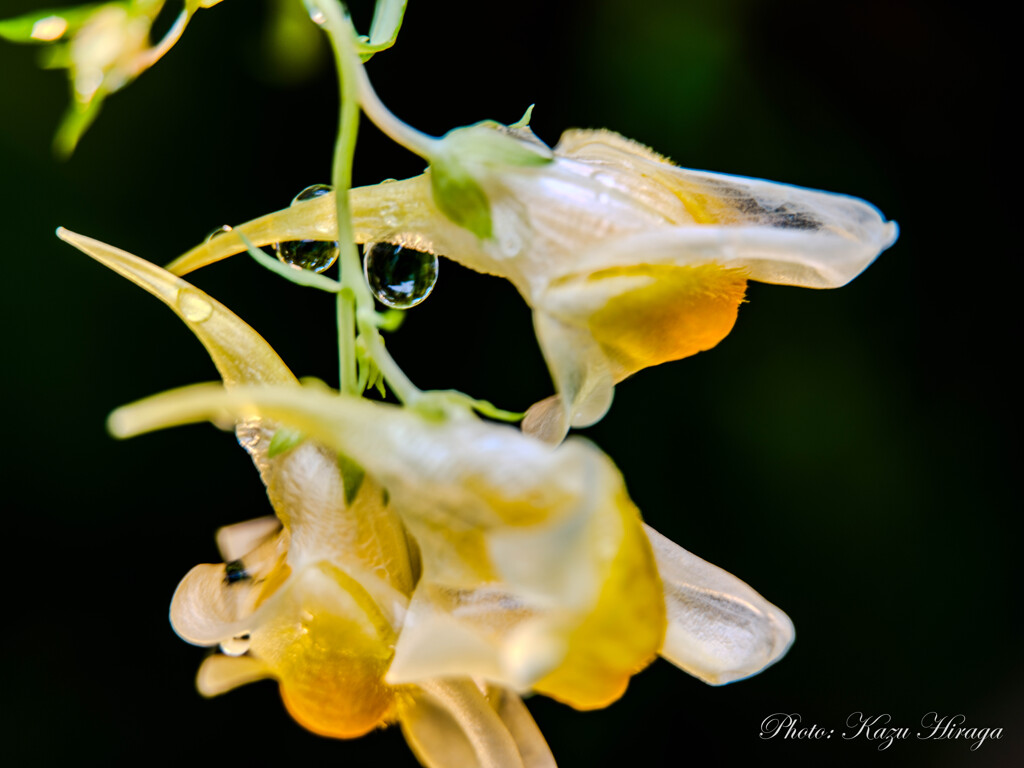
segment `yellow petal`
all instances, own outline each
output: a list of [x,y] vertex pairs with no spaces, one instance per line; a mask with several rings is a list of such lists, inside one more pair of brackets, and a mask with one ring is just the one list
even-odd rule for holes
[[[746,283],[744,270],[721,268],[715,265],[684,267],[661,265],[640,265],[633,267],[610,268],[571,281],[561,282],[551,289],[552,294],[593,293],[607,300],[586,319],[587,326],[610,360],[615,380],[619,381],[644,368],[687,357],[714,346],[731,331],[745,292]],[[560,309],[574,300],[584,302],[587,298],[551,297]]]
[[712,685],[721,685],[753,675],[779,660],[788,650],[796,636],[789,617],[736,577],[686,551],[650,527],[645,526],[664,585],[668,614],[668,627],[661,655],[689,673]]
[[663,641],[665,626],[665,605],[660,582],[649,547],[641,529],[638,513],[622,489],[617,497],[621,539],[595,607],[570,635],[567,655],[560,667],[533,686],[537,692],[553,697],[579,709],[591,709],[605,707],[623,695],[631,677],[650,663]]
[[[394,242],[423,251],[434,252],[427,235],[436,216],[443,218],[431,205],[429,180],[423,176],[350,190],[350,202],[354,236],[357,243],[376,241]],[[257,247],[293,240],[337,240],[336,203],[332,192],[246,222],[193,248],[168,265],[167,269],[177,275],[183,275],[247,250],[240,236],[244,234]]]
[[362,735],[387,721],[393,708],[394,691],[382,681],[391,658],[394,636],[388,623],[365,590],[342,570],[327,563],[320,563],[292,576],[285,589],[269,601],[261,611],[264,621],[251,632],[250,653],[261,661],[280,683],[282,698],[291,715],[304,727],[321,735],[337,738],[352,738]]

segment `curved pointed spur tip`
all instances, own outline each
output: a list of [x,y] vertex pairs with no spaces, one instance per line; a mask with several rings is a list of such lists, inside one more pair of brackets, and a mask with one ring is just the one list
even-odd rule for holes
[[161,300],[182,320],[204,346],[225,383],[230,386],[249,383],[294,384],[296,379],[277,354],[257,332],[219,302],[175,275],[141,258],[97,240],[59,228],[56,234],[62,239]]
[[180,276],[246,251],[247,247],[239,235],[244,234],[257,248],[291,240],[329,240],[337,238],[335,195],[330,192],[249,221],[237,226],[215,231],[210,237],[167,265],[166,269],[173,274]]
[[650,542],[663,584],[668,615],[668,627],[661,656],[709,685],[721,685],[754,676],[786,655],[795,638],[794,626],[788,616],[735,576],[690,553],[645,524],[644,528]]

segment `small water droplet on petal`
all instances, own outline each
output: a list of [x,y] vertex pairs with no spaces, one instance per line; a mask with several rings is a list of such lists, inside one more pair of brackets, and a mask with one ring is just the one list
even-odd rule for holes
[[408,309],[421,303],[433,290],[438,275],[438,260],[435,255],[389,243],[367,243],[364,247],[364,271],[367,282],[377,299],[387,306],[398,309]]
[[187,321],[195,323],[202,323],[212,315],[213,307],[198,291],[190,288],[180,288],[176,298],[178,308],[182,315]]
[[307,12],[311,20],[316,24],[323,26],[326,22],[326,18],[322,11],[314,4],[308,0],[304,0],[304,4]]
[[250,644],[250,634],[242,634],[221,642],[220,647],[221,651],[226,655],[233,656],[239,656],[244,654],[249,650]]
[[333,186],[325,184],[314,184],[304,189],[293,198],[292,204],[314,199],[333,192]]
[[230,225],[225,224],[211,231],[207,236],[203,242],[208,242],[215,238],[228,232],[232,231],[233,227]]

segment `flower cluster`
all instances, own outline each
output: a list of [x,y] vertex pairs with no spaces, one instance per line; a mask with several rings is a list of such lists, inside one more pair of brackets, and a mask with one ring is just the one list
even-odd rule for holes
[[[380,2],[370,37],[358,39],[334,2],[315,0],[312,7],[335,47],[344,98],[333,188],[312,188],[288,208],[223,231],[164,268],[64,228],[58,236],[166,303],[204,345],[223,379],[154,396],[113,412],[107,425],[119,437],[205,420],[234,431],[260,473],[274,514],[220,529],[221,564],[199,564],[183,578],[170,606],[172,627],[187,642],[217,649],[201,665],[196,685],[208,697],[259,679],[275,679],[290,715],[315,734],[348,739],[395,722],[426,767],[545,768],[555,761],[520,696],[539,693],[583,710],[605,707],[623,695],[631,677],[660,656],[713,686],[754,675],[784,655],[795,637],[789,617],[737,578],[691,554],[645,525],[612,461],[594,444],[566,432],[598,421],[611,405],[614,385],[645,368],[714,347],[732,329],[748,280],[822,288],[842,285],[862,271],[896,237],[896,227],[861,200],[758,180],[681,169],[643,146],[608,131],[568,131],[553,149],[537,140],[525,119],[512,127],[483,122],[434,139],[398,122],[375,97],[359,61],[394,42],[405,3]],[[379,333],[394,324],[373,305],[382,280],[370,258],[380,248],[450,259],[511,281],[533,309],[537,337],[552,374],[555,394],[531,407],[520,428],[480,418],[509,415],[458,393],[418,391],[385,350]],[[180,275],[243,251],[292,281],[333,294],[338,307],[340,391],[313,380],[298,380],[257,331]],[[348,175],[359,107],[394,139],[429,160],[422,176],[349,190]],[[115,89],[137,72],[138,45],[122,35],[101,47],[107,63],[98,88]],[[287,243],[337,248],[331,259],[298,263],[283,252]],[[374,382],[390,389],[400,405],[363,397]],[[339,280],[320,274],[337,257]],[[278,262],[257,249],[278,244]],[[90,14],[74,31],[81,36],[96,19]],[[354,244],[363,243],[367,261],[361,265]],[[134,0],[122,12],[149,6]]]
[[[315,383],[300,384],[262,337],[216,300],[165,270],[103,243],[62,230],[60,237],[165,301],[204,344],[226,386],[202,385],[157,396],[112,413],[110,430],[120,436],[202,419],[234,425],[240,442],[258,467],[276,516],[224,528],[217,536],[225,564],[197,566],[184,578],[171,604],[174,629],[189,642],[221,648],[201,666],[197,686],[207,696],[268,676],[279,681],[288,711],[311,731],[350,738],[396,719],[426,766],[554,764],[518,693],[536,691],[583,709],[606,706],[623,694],[629,678],[659,654],[712,685],[756,674],[784,654],[795,636],[788,617],[739,580],[682,549],[642,523],[612,462],[592,444],[574,438],[555,449],[510,427],[486,423],[467,413],[441,420],[393,406],[340,396]],[[283,423],[308,437],[298,444],[274,443]]]

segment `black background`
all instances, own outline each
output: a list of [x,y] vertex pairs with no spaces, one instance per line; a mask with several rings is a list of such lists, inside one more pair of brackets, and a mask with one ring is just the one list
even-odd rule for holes
[[[615,459],[647,520],[682,545],[745,579],[793,618],[799,638],[786,659],[755,679],[712,689],[661,661],[635,678],[624,699],[604,711],[581,714],[539,697],[530,706],[562,766],[868,765],[1011,766],[1023,758],[1024,664],[1021,660],[1019,484],[1010,444],[1020,382],[1009,370],[1019,355],[1017,191],[1011,188],[1019,130],[1008,114],[1020,95],[1009,36],[1019,21],[984,3],[610,0],[501,4],[412,0],[398,45],[368,65],[377,90],[398,116],[433,134],[488,117],[510,123],[536,102],[532,127],[551,144],[565,127],[608,127],[646,143],[686,166],[762,177],[864,197],[901,225],[900,241],[857,280],[837,292],[752,285],[734,332],[712,352],[643,372],[621,386],[608,418],[585,433]],[[217,227],[282,207],[305,185],[328,181],[338,102],[329,60],[300,84],[281,82],[263,44],[264,3],[228,0],[199,15],[170,55],[109,102],[69,163],[55,162],[48,146],[67,97],[64,73],[41,71],[28,47],[0,44],[0,171],[2,179],[6,544],[3,747],[19,764],[180,762],[195,765],[415,766],[397,728],[344,744],[313,736],[292,722],[266,681],[206,702],[194,692],[193,676],[204,652],[176,639],[165,616],[176,582],[194,563],[217,561],[212,532],[221,525],[268,513],[263,487],[231,436],[202,425],[118,443],[105,436],[104,417],[114,407],[151,393],[216,376],[200,345],[160,303],[55,239],[60,224],[164,264]],[[436,290],[388,345],[421,388],[453,387],[522,410],[552,389],[524,305],[510,286],[444,261]],[[332,304],[236,258],[193,277],[260,331],[296,372],[336,382]],[[838,738],[848,714],[883,714],[913,729],[927,712],[966,715],[968,725],[1004,728],[1004,738],[971,753],[966,742],[902,742],[881,753],[871,742]],[[423,163],[365,127],[357,153],[356,183],[418,174]],[[795,712],[837,734],[815,743],[758,739],[760,721],[775,712]],[[0,0],[3,17],[38,8],[34,0]]]

